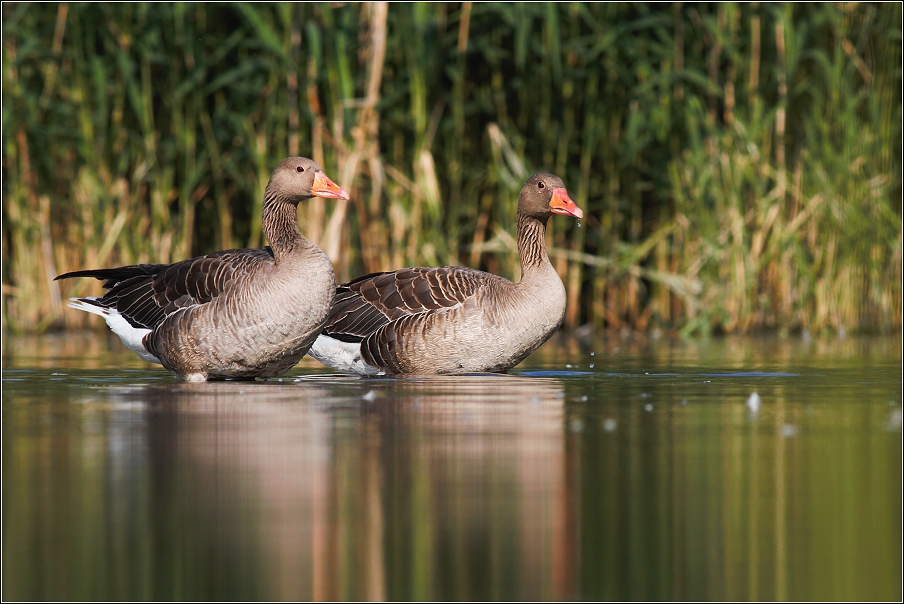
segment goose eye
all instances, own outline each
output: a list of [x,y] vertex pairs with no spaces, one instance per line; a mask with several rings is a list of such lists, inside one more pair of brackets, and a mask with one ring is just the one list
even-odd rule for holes
[[539,181],[537,186],[538,186],[539,189],[541,189],[545,188],[545,185],[543,181]]
[[304,172],[304,168],[300,166],[297,166],[296,169],[297,172],[300,173]]

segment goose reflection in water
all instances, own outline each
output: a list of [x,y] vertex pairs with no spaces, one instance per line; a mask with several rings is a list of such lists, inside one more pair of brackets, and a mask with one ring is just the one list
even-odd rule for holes
[[[181,383],[107,389],[115,448],[147,452],[148,509],[126,516],[113,532],[153,532],[151,560],[175,548],[196,559],[198,593],[214,585],[221,595],[310,600],[487,599],[497,588],[519,599],[567,597],[565,559],[568,517],[565,499],[564,392],[558,379],[492,375],[363,380],[332,376],[316,376],[263,383]],[[132,478],[113,482],[113,505],[134,490],[135,457],[110,455],[111,473]],[[266,588],[259,584],[261,568],[267,568]],[[116,472],[116,465],[130,463],[130,472]]]

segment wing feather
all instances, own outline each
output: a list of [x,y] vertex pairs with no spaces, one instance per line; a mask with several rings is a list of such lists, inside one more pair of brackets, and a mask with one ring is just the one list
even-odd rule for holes
[[[464,267],[417,267],[394,271],[368,274],[339,286],[333,308],[324,329],[326,335],[347,342],[361,342],[387,324],[404,318],[454,306],[463,302],[475,294],[479,288],[490,280],[499,278],[487,273]],[[375,348],[369,352],[376,358],[386,358],[395,343],[380,338],[378,342],[372,338],[367,342]],[[395,330],[383,330],[391,340],[394,336],[388,335]]]
[[93,277],[104,281],[103,287],[108,290],[103,297],[89,301],[94,305],[116,309],[133,327],[155,329],[168,317],[178,310],[209,303],[232,287],[234,283],[243,281],[249,278],[264,265],[273,262],[272,250],[268,247],[262,249],[249,249],[227,250],[167,265],[159,264],[141,264],[108,269],[85,270],[66,273],[55,278]]

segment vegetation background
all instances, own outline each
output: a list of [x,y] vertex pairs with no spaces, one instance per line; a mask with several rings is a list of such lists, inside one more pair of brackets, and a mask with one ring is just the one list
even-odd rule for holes
[[310,155],[353,197],[350,203],[313,199],[300,210],[300,228],[329,254],[340,278],[417,264],[465,264],[517,278],[514,232],[517,193],[526,176],[542,170],[561,174],[586,219],[551,221],[551,256],[569,291],[568,326],[679,330],[685,334],[762,329],[895,331],[902,327],[902,4],[733,4],[466,4],[223,4],[3,3],[3,141],[2,315],[4,329],[31,330],[88,324],[84,313],[63,312],[65,297],[102,292],[94,280],[52,281],[62,271],[145,262],[169,262],[225,248],[262,245],[259,204],[271,170],[287,155]]

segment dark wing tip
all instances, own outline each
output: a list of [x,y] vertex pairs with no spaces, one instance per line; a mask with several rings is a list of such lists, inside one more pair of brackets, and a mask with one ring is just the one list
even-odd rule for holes
[[366,337],[358,335],[341,332],[333,332],[325,329],[321,332],[333,339],[346,343],[361,343]]
[[137,276],[152,276],[156,274],[167,266],[162,264],[139,264],[114,268],[81,270],[68,272],[55,277],[53,281],[64,279],[80,277],[92,277],[99,280],[111,280],[118,281]]
[[379,277],[383,275],[392,274],[391,270],[386,272],[376,272],[363,275],[358,277],[339,286],[337,289],[342,289],[351,290],[350,286],[357,284],[363,281],[365,281]]
[[73,271],[62,274],[55,277],[54,281],[65,279],[80,277],[94,277],[98,279],[102,279],[104,277],[97,276],[94,270],[81,270],[79,271]]

